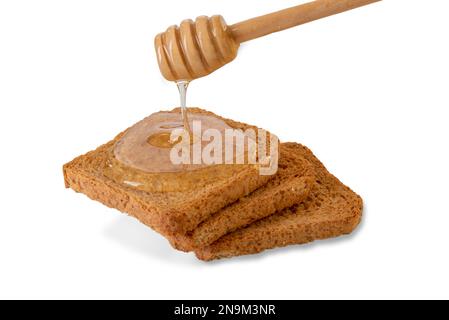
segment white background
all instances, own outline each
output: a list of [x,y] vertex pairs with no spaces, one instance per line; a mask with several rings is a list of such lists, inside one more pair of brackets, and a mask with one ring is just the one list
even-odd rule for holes
[[62,165],[78,155],[95,148],[145,116],[161,109],[169,109],[179,104],[175,86],[163,80],[158,70],[153,47],[153,37],[171,24],[203,14],[222,14],[230,24],[254,16],[298,4],[300,1],[220,0],[173,1],[93,0],[63,1],[15,1],[0,1],[0,198],[0,298],[155,298],[159,299],[214,298],[282,299],[319,298],[449,298],[449,220],[448,197],[449,78],[448,1],[434,0],[385,1],[245,44],[234,62],[208,77],[194,82],[188,96],[189,105],[201,106],[227,117],[258,125],[278,134],[283,141],[298,141],[310,147],[335,175],[364,197],[366,207],[362,224],[353,235],[310,245],[273,250],[260,255],[208,263],[197,261],[194,256],[174,251],[162,237],[130,218],[63,187]]

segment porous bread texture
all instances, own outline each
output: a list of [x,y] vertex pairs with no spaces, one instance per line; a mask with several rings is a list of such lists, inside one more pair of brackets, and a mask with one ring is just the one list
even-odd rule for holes
[[[103,168],[116,142],[122,137],[121,133],[113,140],[97,149],[75,159],[64,166],[64,175],[66,186],[84,194],[108,206],[129,214],[168,238],[175,247],[184,250],[194,250],[197,257],[205,261],[235,256],[258,253],[267,249],[295,244],[300,244],[350,233],[360,222],[362,211],[362,199],[328,172],[318,159],[304,146],[294,143],[281,144],[280,173],[269,182],[270,177],[263,177],[246,170],[228,180],[215,184],[206,190],[194,190],[189,192],[149,193],[116,182],[104,176],[99,168]],[[245,130],[251,126],[216,116],[235,128]],[[199,109],[192,109],[191,112],[199,112],[212,115],[212,113]],[[301,165],[291,159],[301,159]],[[287,209],[282,209],[292,204],[296,204]]]
[[256,190],[247,196],[240,199],[217,212],[203,222],[195,229],[186,235],[180,234],[169,236],[168,238],[172,246],[177,249],[183,251],[191,251],[211,244],[223,236],[229,233],[275,213],[281,210],[301,202],[306,199],[310,192],[315,180],[314,170],[312,164],[303,157],[292,151],[289,147],[285,148],[283,144],[280,145],[279,168],[274,178],[265,185]]
[[[202,189],[182,192],[151,193],[142,191],[127,185],[118,183],[105,176],[101,169],[106,166],[115,143],[122,137],[125,131],[106,144],[101,146],[97,149],[79,157],[64,165],[63,170],[66,187],[86,195],[90,198],[100,202],[109,207],[114,208],[133,216],[145,224],[162,234],[185,234],[194,229],[211,215],[224,207],[247,195],[270,180],[273,176],[261,176],[257,168],[253,165],[245,165],[240,172],[228,179],[211,184]],[[244,130],[250,128],[257,129],[256,127],[223,118],[212,113],[198,108],[190,108],[189,112],[211,115],[223,120],[231,127]],[[180,112],[178,108],[169,112]]]
[[313,154],[309,149],[301,145],[293,143],[287,143],[282,145],[301,155],[314,165],[316,180],[311,193],[305,201],[279,213],[253,223],[247,227],[226,235],[211,245],[196,250],[195,253],[198,258],[205,261],[236,256],[260,253],[264,250],[296,244],[304,244],[316,240],[329,238],[351,233],[361,221],[363,204],[361,198],[350,189],[341,183],[337,178],[330,174],[319,160]]

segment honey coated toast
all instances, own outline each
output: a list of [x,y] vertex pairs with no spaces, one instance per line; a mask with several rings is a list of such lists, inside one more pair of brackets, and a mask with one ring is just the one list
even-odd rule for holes
[[[116,144],[126,132],[125,131],[109,142],[95,150],[79,157],[64,165],[63,170],[66,187],[81,193],[108,206],[129,214],[162,234],[184,234],[193,230],[215,212],[245,196],[269,181],[273,177],[260,175],[256,165],[216,165],[190,172],[172,173],[159,173],[149,174],[140,172],[131,168],[122,168],[120,164],[116,165],[113,151]],[[157,183],[159,189],[153,192],[147,190],[123,180],[121,176],[130,174],[139,176]],[[258,129],[253,126],[222,118],[210,112],[196,108],[189,108],[189,113],[210,115],[222,120],[232,128],[245,130],[249,128]],[[179,191],[172,191],[173,186],[183,186]],[[169,192],[162,192],[166,186],[170,187]],[[169,112],[179,112],[178,108]]]

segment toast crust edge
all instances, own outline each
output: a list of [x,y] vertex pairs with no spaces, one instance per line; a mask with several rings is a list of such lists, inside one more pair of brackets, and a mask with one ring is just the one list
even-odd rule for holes
[[[308,148],[296,143],[286,143],[285,145],[301,150],[306,158],[314,164],[317,174],[317,182],[321,187],[322,180],[326,180],[325,186],[330,191],[324,198],[329,197],[329,213],[325,216],[315,216],[304,222],[304,209],[290,208],[280,213],[261,220],[246,228],[238,230],[223,237],[209,246],[196,250],[195,253],[198,259],[206,261],[244,255],[256,254],[266,250],[293,245],[298,245],[349,234],[360,224],[363,212],[363,199],[330,173]],[[345,200],[345,204],[336,208],[331,196],[332,192],[334,196],[342,196]],[[307,199],[303,205],[305,209],[313,200],[312,199]],[[342,212],[337,213],[337,209]],[[295,221],[296,216],[299,220]]]

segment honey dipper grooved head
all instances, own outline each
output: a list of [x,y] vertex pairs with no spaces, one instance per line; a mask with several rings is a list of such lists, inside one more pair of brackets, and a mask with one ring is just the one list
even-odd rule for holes
[[158,34],[155,39],[155,45],[159,67],[163,76],[170,81],[187,80],[191,80],[205,76],[209,74],[233,60],[236,56],[239,45],[234,39],[222,16],[213,16],[209,18],[205,16],[199,16],[194,23],[192,20],[184,20],[179,26],[171,26],[163,33]]

